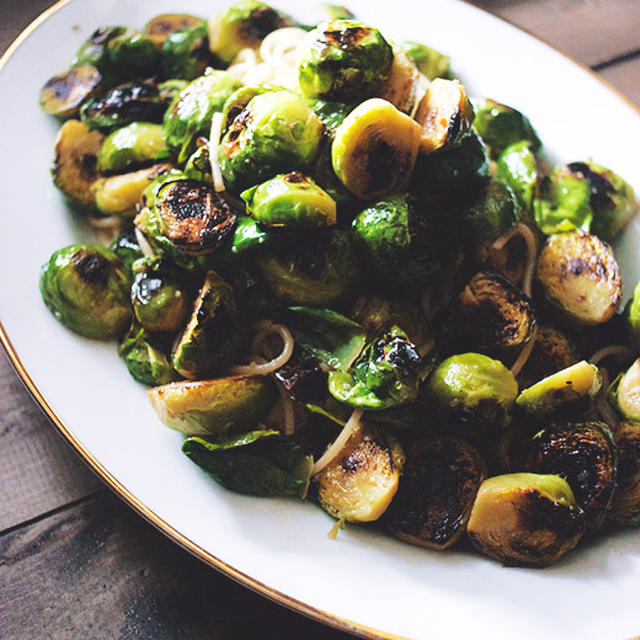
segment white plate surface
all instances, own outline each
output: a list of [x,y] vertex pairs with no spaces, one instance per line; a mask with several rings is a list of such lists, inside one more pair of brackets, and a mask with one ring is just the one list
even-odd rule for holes
[[[57,124],[38,110],[38,90],[48,77],[66,68],[77,47],[98,25],[126,23],[138,27],[155,14],[170,11],[187,11],[205,16],[223,2],[160,0],[137,2],[122,0],[72,0],[49,18],[22,43],[0,73],[0,239],[0,319],[17,354],[53,410],[77,440],[143,505],[207,552],[272,589],[339,618],[401,636],[434,640],[508,640],[625,639],[640,633],[640,536],[633,529],[580,548],[546,571],[506,568],[479,556],[456,551],[440,553],[419,550],[364,528],[348,527],[334,543],[325,536],[332,522],[318,507],[293,501],[246,498],[224,491],[179,452],[181,436],[161,426],[147,401],[144,388],[135,384],[116,355],[114,346],[77,338],[57,323],[42,304],[37,285],[40,266],[55,249],[89,237],[66,210],[47,173]],[[590,157],[620,173],[640,192],[640,164],[637,160],[640,116],[587,72],[526,34],[468,5],[452,0],[431,0],[427,2],[355,0],[347,4],[361,17],[394,38],[420,40],[448,53],[473,96],[489,96],[522,109],[531,118],[550,154],[567,162]],[[618,246],[627,295],[640,274],[640,222],[636,221]],[[294,0],[282,0],[278,6],[308,20],[318,20],[318,13]]]

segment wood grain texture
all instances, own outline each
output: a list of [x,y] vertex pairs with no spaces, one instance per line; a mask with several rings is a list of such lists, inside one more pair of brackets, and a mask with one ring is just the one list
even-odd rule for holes
[[640,107],[640,56],[615,64],[600,71],[599,74],[637,106]]
[[623,55],[640,49],[640,1],[632,0],[472,0],[472,3],[493,13],[537,36],[580,62],[589,66],[598,65]]
[[0,537],[0,636],[4,640],[71,639],[219,640],[249,638],[304,638],[308,640],[346,640],[349,636],[294,614],[241,587],[189,555],[128,509],[113,495],[105,493],[89,501]]

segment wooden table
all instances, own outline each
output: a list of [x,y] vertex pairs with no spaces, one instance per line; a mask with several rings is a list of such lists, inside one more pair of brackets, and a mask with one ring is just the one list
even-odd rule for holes
[[[65,442],[29,396],[2,351],[0,355],[0,636],[3,640],[86,639],[206,640],[243,637],[333,639],[350,637],[269,602],[209,568],[172,543],[106,489]],[[528,30],[599,73],[630,99],[640,106],[640,1],[630,0],[477,0],[477,4]],[[51,0],[2,0],[0,15],[0,54],[4,51],[19,31],[49,5]]]

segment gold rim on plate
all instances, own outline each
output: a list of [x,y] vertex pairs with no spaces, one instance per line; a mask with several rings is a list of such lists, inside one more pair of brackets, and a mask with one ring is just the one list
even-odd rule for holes
[[[229,565],[195,543],[153,512],[121,484],[77,439],[63,423],[42,393],[19,357],[0,321],[0,342],[4,348],[16,372],[34,399],[60,432],[77,451],[96,474],[116,493],[149,522],[179,545],[195,556],[234,580],[269,599],[294,611],[338,629],[372,640],[407,640],[400,636],[380,631],[321,610],[276,590]],[[9,47],[0,59],[0,72],[18,48],[38,27],[72,0],[58,0],[25,28]],[[590,74],[630,107],[640,116],[640,109],[609,83],[589,68],[542,39],[526,30],[512,24],[503,18],[491,14],[500,20],[542,42]],[[467,0],[462,1],[482,12],[483,10],[472,4]]]

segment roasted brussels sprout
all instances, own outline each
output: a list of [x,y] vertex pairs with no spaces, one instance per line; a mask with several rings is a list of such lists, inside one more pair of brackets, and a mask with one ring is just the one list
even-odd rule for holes
[[196,150],[189,158],[184,168],[184,174],[187,178],[203,182],[213,183],[212,171],[209,146],[207,143],[199,144],[204,139],[200,139]]
[[640,423],[634,422],[622,422],[614,435],[614,439],[618,452],[617,484],[610,513],[610,519],[619,524],[636,526],[640,524]]
[[182,78],[188,80],[193,80],[204,74],[206,69],[213,62],[209,49],[206,24],[202,23],[192,27],[175,31],[168,35],[162,46],[161,53],[161,73],[164,78]]
[[331,371],[328,380],[329,393],[338,400],[353,407],[373,410],[381,410],[399,406],[417,398],[423,371],[423,362],[415,346],[409,340],[406,334],[398,326],[392,326],[390,330],[369,343],[349,371]]
[[468,134],[462,137],[459,143],[436,154],[426,155],[419,153],[410,190],[420,194],[435,194],[463,200],[467,199],[475,193],[489,181],[489,159],[485,145],[473,128]]
[[609,394],[621,415],[626,419],[632,421],[640,422],[640,359],[637,359],[626,371],[618,376],[612,385]]
[[411,57],[420,72],[431,81],[437,78],[449,79],[451,74],[450,61],[449,57],[444,55],[436,50],[425,45],[415,42],[407,41],[402,45],[407,54]]
[[379,98],[373,98],[362,103],[351,112],[336,130],[331,151],[333,170],[346,188],[360,198],[370,200],[401,191],[407,187],[417,157],[420,133],[419,125],[388,102]]
[[497,159],[504,150],[513,143],[523,140],[529,141],[531,151],[537,153],[542,146],[535,130],[527,117],[517,110],[508,106],[499,103],[493,100],[488,99],[475,105],[475,117],[473,123],[478,132],[489,148],[492,159]]
[[255,258],[264,278],[277,297],[286,303],[315,306],[331,306],[344,299],[352,292],[360,277],[360,270],[353,254],[352,236],[349,231],[336,229],[322,232],[303,238],[295,244],[263,252]]
[[137,206],[140,202],[144,190],[159,176],[171,170],[171,165],[165,164],[158,164],[150,167],[127,173],[108,177],[99,178],[92,183],[91,190],[94,196],[97,209],[105,215],[118,215],[131,217],[135,215]]
[[144,384],[152,386],[167,384],[179,378],[178,374],[173,370],[163,350],[145,329],[134,324],[118,348],[118,353],[123,359],[130,373],[134,379]]
[[398,442],[377,428],[361,424],[350,437],[343,449],[328,465],[312,478],[317,490],[317,496],[321,506],[332,516],[350,522],[368,522],[377,520],[385,512],[396,493],[404,460],[404,454]]
[[597,366],[582,361],[549,376],[522,391],[516,400],[516,406],[527,418],[543,421],[547,419],[559,419],[583,416],[591,406],[593,400],[601,388],[602,382],[601,376]]
[[221,130],[224,135],[233,121],[245,108],[248,104],[255,96],[274,91],[282,91],[287,90],[282,87],[270,84],[261,84],[259,85],[243,86],[233,92],[227,99],[224,104],[222,111],[222,125]]
[[399,286],[411,290],[418,286],[452,275],[461,263],[461,251],[457,232],[449,219],[432,203],[405,195],[393,195],[366,208],[358,215],[353,224],[356,245],[368,269],[385,283],[394,286]]
[[105,138],[98,155],[97,167],[103,174],[122,172],[126,170],[136,168],[169,158],[169,152],[165,144],[163,127],[158,124],[135,122],[113,132]]
[[532,207],[538,181],[538,174],[536,158],[530,147],[530,141],[522,140],[510,145],[503,150],[498,159],[495,177],[512,189],[521,207],[520,217],[527,222],[532,222]]
[[51,170],[54,184],[72,203],[82,208],[92,209],[95,205],[95,199],[91,188],[97,177],[97,159],[104,137],[98,131],[90,131],[85,124],[77,120],[69,120],[61,126],[56,138],[54,150],[54,158]]
[[219,158],[222,174],[228,189],[240,191],[283,172],[303,170],[313,161],[318,151],[322,136],[322,123],[299,96],[288,91],[271,91],[252,98],[243,110],[235,118],[221,141]]
[[158,88],[160,96],[167,106],[171,104],[177,97],[188,85],[189,81],[182,79],[174,78],[158,83]]
[[437,77],[430,85],[416,112],[416,120],[421,126],[420,151],[425,154],[430,154],[453,146],[470,130],[474,115],[472,106],[467,97],[464,87],[456,80],[445,80]]
[[602,524],[610,507],[615,487],[617,463],[617,456],[611,433],[606,424],[599,422],[556,424],[543,429],[533,435],[514,439],[508,451],[512,469],[522,471],[556,474],[566,479],[573,490],[577,503],[585,511],[585,523],[588,530],[595,530]]
[[386,515],[386,520],[392,532],[403,541],[423,547],[442,550],[454,545],[464,532],[478,489],[486,475],[486,465],[477,451],[463,440],[452,437],[437,437],[414,441],[408,450],[399,489]]
[[635,349],[640,350],[640,283],[639,281],[634,290],[632,298],[627,305],[625,309],[625,319],[629,336],[629,340]]
[[40,106],[46,112],[60,118],[67,118],[77,116],[81,105],[100,91],[102,87],[103,78],[99,71],[91,65],[77,65],[64,72],[49,79],[40,91]]
[[190,436],[198,435],[222,437],[252,428],[263,419],[277,398],[277,391],[272,380],[266,376],[232,376],[219,379],[176,382],[150,389],[148,395],[152,405],[164,425]]
[[169,35],[177,31],[192,29],[205,22],[202,18],[187,14],[160,14],[149,21],[144,28],[144,32],[151,37],[158,43],[164,43]]
[[528,473],[518,473],[492,477],[482,483],[474,503],[467,527],[468,536],[475,547],[481,552],[507,565],[541,567],[550,565],[575,546],[584,532],[583,514],[568,483],[559,476]]
[[130,80],[143,77],[153,76],[157,71],[160,60],[160,50],[153,38],[132,29],[128,29],[110,38],[106,45],[106,54],[110,73],[122,80]]
[[183,164],[196,149],[196,139],[202,135],[208,136],[211,124],[211,119],[214,113],[221,111],[227,98],[243,84],[225,71],[212,71],[194,80],[182,91],[167,110],[164,116],[165,138],[167,145],[176,158],[179,164]]
[[603,167],[591,162],[575,162],[568,165],[568,169],[577,177],[581,177],[588,183],[590,190],[590,206],[593,213],[591,232],[600,238],[609,242],[613,241],[626,226],[638,210],[638,203],[635,198],[633,188],[619,176],[609,169]]
[[510,424],[512,410],[518,391],[518,385],[512,373],[500,362],[478,353],[466,353],[448,358],[439,365],[429,379],[427,386],[427,395],[438,416],[452,431],[477,441],[496,435]]
[[522,291],[502,275],[488,271],[482,271],[475,275],[446,312],[437,335],[437,344],[443,353],[458,353],[471,350],[503,359],[518,353],[531,338],[536,323],[536,319],[531,301]]
[[336,224],[336,202],[310,178],[297,170],[286,174],[281,174],[261,184],[244,191],[241,196],[246,203],[246,212],[260,223],[267,226],[281,226],[299,228],[320,228]]
[[124,330],[131,320],[131,309],[128,297],[128,280],[119,262],[112,252],[98,245],[87,245],[75,244],[54,252],[48,262],[43,266],[40,277],[40,291],[44,302],[57,320],[76,333],[90,338],[109,339],[117,336]]
[[419,94],[419,87],[424,80],[420,80],[419,72],[412,58],[399,46],[392,44],[393,60],[389,76],[382,84],[377,92],[377,96],[389,102],[401,111],[408,114],[412,112]]
[[143,196],[146,200],[146,205],[135,219],[135,224],[148,237],[149,241],[167,253],[182,266],[189,267],[189,260],[183,261],[184,257],[204,255],[215,251],[224,239],[232,232],[235,222],[235,216],[224,199],[214,190],[212,185],[194,180],[184,179],[169,173],[159,178],[147,188]]
[[298,81],[303,94],[308,97],[348,102],[354,100],[362,100],[375,94],[382,84],[390,75],[393,59],[392,47],[377,29],[353,20],[335,20],[320,24],[306,36],[306,46],[299,65]]
[[151,80],[147,79],[120,85],[85,102],[80,111],[81,120],[88,125],[90,129],[96,129],[109,130],[122,127],[133,122],[160,122],[167,107],[166,97],[162,95],[158,86]]
[[182,451],[194,462],[210,474],[218,482],[228,489],[244,494],[267,497],[278,496],[292,496],[304,498],[307,493],[313,461],[311,456],[306,455],[301,446],[288,437],[281,435],[279,431],[262,429],[229,437],[221,441],[218,437],[213,441],[198,437],[187,438],[182,447]]
[[191,298],[186,282],[166,260],[144,258],[134,263],[132,267],[135,276],[131,290],[131,301],[135,317],[142,327],[153,332],[176,332],[183,328],[189,314],[191,305]]
[[617,311],[621,300],[621,278],[619,268],[610,247],[595,236],[578,230],[549,237],[538,257],[536,275],[543,288],[547,300],[560,312],[560,316],[570,323],[580,326],[601,324],[608,321]]
[[173,367],[186,378],[195,379],[211,375],[229,366],[239,354],[244,341],[244,330],[237,313],[233,288],[214,271],[209,271],[199,292],[189,321],[181,336],[177,340],[173,349],[172,358]]
[[264,3],[253,0],[241,0],[213,16],[208,23],[210,50],[224,63],[228,64],[244,48],[258,48],[262,40],[271,32],[277,29],[290,26],[291,22],[288,17]]
[[351,317],[365,328],[370,337],[374,337],[390,330],[392,326],[396,325],[404,331],[412,343],[419,346],[424,344],[428,341],[427,320],[417,305],[412,304],[409,300],[399,296],[363,295],[356,300],[351,313]]
[[117,82],[121,72],[113,69],[107,53],[107,48],[110,41],[126,32],[128,28],[121,26],[107,26],[95,30],[87,40],[82,44],[72,62],[73,66],[86,65],[90,65],[98,69],[106,82],[107,86],[111,86]]
[[138,243],[137,239],[133,230],[128,229],[121,232],[118,236],[114,238],[109,247],[110,251],[115,255],[122,265],[123,270],[128,279],[132,280],[133,276],[132,267],[134,262],[139,259],[144,257],[143,253]]

